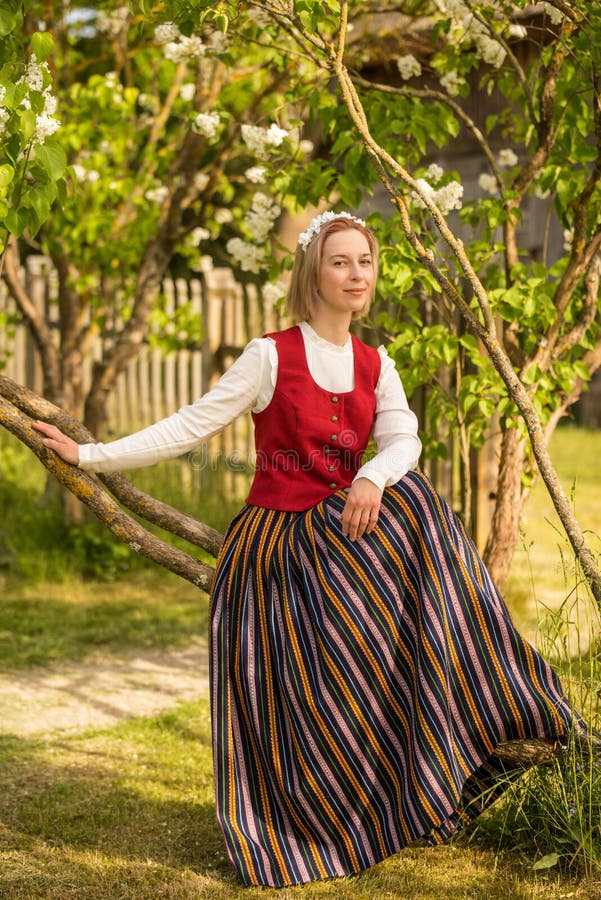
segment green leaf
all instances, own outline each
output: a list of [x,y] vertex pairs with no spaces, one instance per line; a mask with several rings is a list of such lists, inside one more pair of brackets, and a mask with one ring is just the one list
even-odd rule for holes
[[53,181],[58,179],[64,173],[67,163],[66,153],[56,141],[48,140],[43,144],[36,146],[35,154],[36,162],[42,166]]
[[6,36],[16,29],[20,19],[19,15],[16,11],[0,8],[0,37]]
[[23,208],[17,209],[9,209],[4,221],[5,226],[9,232],[18,237],[19,237],[28,226],[30,221],[30,211]]
[[556,853],[551,853],[546,855],[533,864],[532,869],[535,870],[541,870],[551,868],[558,864],[559,859],[559,855]]
[[0,189],[7,187],[12,181],[14,177],[15,172],[13,167],[9,164],[0,165]]
[[31,42],[31,47],[32,53],[34,53],[38,62],[43,62],[47,60],[54,48],[54,42],[50,32],[36,32],[32,35]]

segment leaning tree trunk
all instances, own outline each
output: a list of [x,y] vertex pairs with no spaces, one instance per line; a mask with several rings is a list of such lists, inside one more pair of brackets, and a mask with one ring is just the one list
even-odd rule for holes
[[502,588],[508,575],[514,551],[519,541],[521,520],[527,493],[522,483],[526,450],[526,442],[516,429],[507,429],[503,433],[500,451],[500,457],[495,502],[490,529],[483,555],[484,561],[495,583]]

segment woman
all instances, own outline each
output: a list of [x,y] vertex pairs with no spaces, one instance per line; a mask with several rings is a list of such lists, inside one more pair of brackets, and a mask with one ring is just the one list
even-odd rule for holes
[[[195,404],[143,431],[110,444],[77,445],[51,425],[36,423],[47,444],[66,460],[97,472],[145,465],[193,449],[242,412],[253,409],[258,466],[247,502],[229,528],[218,560],[211,598],[211,679],[217,812],[232,862],[245,883],[278,886],[355,873],[391,855],[416,839],[440,842],[466,824],[501,792],[509,774],[494,754],[497,744],[514,739],[563,737],[575,726],[575,718],[549,665],[519,636],[467,533],[424,476],[415,471],[421,449],[416,426],[391,358],[348,335],[351,320],[366,313],[375,288],[378,252],[375,238],[362,221],[346,213],[319,215],[300,237],[287,302],[301,325],[251,342],[218,384]],[[371,430],[379,451],[370,461],[361,461]]]

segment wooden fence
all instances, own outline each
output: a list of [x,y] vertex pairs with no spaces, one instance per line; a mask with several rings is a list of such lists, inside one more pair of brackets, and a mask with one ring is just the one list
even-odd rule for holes
[[[259,296],[253,287],[237,284],[228,269],[211,269],[195,280],[166,280],[163,285],[167,318],[175,321],[177,308],[187,303],[202,318],[204,335],[200,344],[166,353],[148,343],[144,344],[139,355],[120,376],[109,400],[107,438],[111,439],[147,425],[172,413],[205,393],[251,338],[286,325],[283,313]],[[248,484],[247,465],[252,455],[252,429],[249,415],[240,418],[191,459],[182,478],[209,476],[202,481],[203,490],[207,488],[211,473],[221,462],[222,488],[230,497],[243,501]],[[43,391],[39,355],[4,286],[0,284],[0,311],[14,318],[14,324],[0,330],[0,363],[10,378],[39,392]],[[480,546],[485,541],[492,509],[492,499],[496,478],[496,439],[493,433],[480,454],[472,454],[472,529]],[[58,331],[55,275],[45,257],[29,256],[21,274],[28,293],[37,308]],[[450,447],[449,460],[423,464],[438,489],[458,509],[459,490],[456,448]],[[90,387],[93,363],[102,357],[103,340],[111,340],[120,323],[111,323],[96,340],[84,366],[84,391]],[[426,386],[412,398],[412,406],[423,424]],[[359,335],[369,342],[378,343],[378,334],[367,330]]]

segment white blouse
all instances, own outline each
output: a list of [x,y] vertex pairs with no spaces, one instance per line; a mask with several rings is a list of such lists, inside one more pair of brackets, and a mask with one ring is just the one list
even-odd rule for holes
[[[208,440],[239,416],[249,411],[259,412],[266,408],[272,398],[277,379],[278,361],[275,342],[270,337],[251,340],[240,356],[212,388],[192,404],[181,408],[174,414],[146,428],[110,443],[88,443],[79,446],[79,465],[82,469],[100,472],[127,470],[145,466],[189,452]],[[381,372],[376,389],[376,411],[374,435],[378,453],[360,468],[355,478],[366,477],[382,489],[395,482],[417,465],[421,451],[421,443],[417,435],[417,418],[409,408],[399,375],[384,348],[378,349],[382,362]],[[303,321],[301,328],[310,374],[320,387],[332,392],[347,392],[354,389],[353,351],[350,336],[344,346],[332,344],[318,336],[307,323]]]

